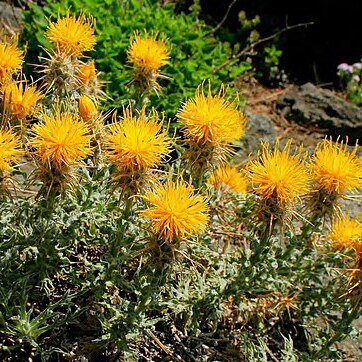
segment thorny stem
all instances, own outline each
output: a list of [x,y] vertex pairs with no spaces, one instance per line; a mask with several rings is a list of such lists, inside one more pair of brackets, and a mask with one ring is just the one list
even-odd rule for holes
[[[129,224],[129,220],[132,215],[132,213],[133,199],[129,197],[125,200],[124,204],[124,208],[121,216],[119,220],[119,224],[118,233],[123,238],[123,234],[127,231]],[[119,240],[115,239],[110,244],[109,250],[111,255],[117,256],[117,255],[119,251],[118,245],[118,241]]]
[[312,216],[310,221],[308,220],[304,223],[301,229],[300,239],[303,240],[309,240],[313,232],[319,227],[321,223],[321,219],[319,214],[317,213],[313,215]]
[[125,206],[122,214],[122,218],[124,221],[128,221],[128,220],[132,214],[133,199],[130,197],[128,197],[125,202]]
[[255,252],[251,257],[250,259],[251,264],[252,264],[259,259],[262,254],[263,254],[269,249],[270,239],[275,227],[276,223],[277,222],[272,222],[272,224],[270,225],[266,225],[264,230],[261,235],[260,240],[260,242]]
[[196,189],[200,189],[201,188],[203,184],[204,178],[205,169],[206,169],[205,165],[200,165],[198,166],[196,172],[192,172],[192,180]]

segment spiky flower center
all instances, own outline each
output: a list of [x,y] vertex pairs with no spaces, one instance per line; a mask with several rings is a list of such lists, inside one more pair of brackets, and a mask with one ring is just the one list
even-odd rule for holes
[[162,131],[162,122],[158,122],[156,112],[149,120],[146,116],[144,108],[137,117],[133,117],[129,110],[125,110],[124,116],[122,121],[110,125],[108,137],[108,153],[110,161],[119,167],[132,173],[134,171],[149,168],[156,167],[165,155],[169,152],[171,140],[167,137],[167,132]]
[[56,22],[50,22],[46,35],[50,42],[54,44],[57,49],[69,55],[79,56],[85,51],[92,50],[95,44],[95,38],[92,18],[87,18],[83,13],[79,17],[71,16],[68,11],[64,18],[58,18]]
[[150,72],[154,72],[164,65],[168,63],[169,55],[164,40],[158,40],[156,35],[153,36],[146,34],[143,36],[136,34],[133,39],[127,52],[129,62],[142,71]]
[[152,206],[142,212],[143,216],[150,220],[156,235],[167,242],[171,242],[175,240],[181,240],[190,235],[194,235],[199,233],[205,228],[208,218],[207,212],[208,212],[207,202],[201,195],[195,194],[194,189],[184,181],[181,180],[176,182],[168,181],[164,184],[158,185],[154,190],[147,193],[144,197]]
[[77,121],[70,113],[63,113],[56,111],[54,115],[43,114],[43,122],[33,126],[33,137],[31,141],[31,146],[35,148],[35,152],[40,162],[44,165],[49,165],[53,168],[60,170],[72,166],[74,163],[88,155],[91,151],[89,144],[91,138],[87,125],[82,121]]
[[356,156],[358,148],[357,145],[352,151],[348,152],[347,144],[335,142],[326,139],[317,145],[315,152],[312,158],[311,167],[312,173],[318,189],[329,195],[334,194],[341,197],[346,191],[355,191],[361,186],[362,176],[362,162],[361,158]]
[[338,249],[345,247],[355,247],[357,244],[362,242],[362,224],[355,218],[348,218],[344,217],[336,220],[331,226],[330,232],[327,236],[332,242],[334,247]]
[[231,191],[236,192],[245,193],[247,188],[247,181],[244,175],[236,168],[229,165],[220,166],[213,172],[211,174],[207,182],[217,188],[225,188]]
[[20,70],[23,62],[23,52],[18,49],[15,44],[11,44],[0,42],[0,82],[2,82],[13,73]]
[[15,163],[19,155],[20,155],[24,152],[21,149],[21,143],[19,139],[10,131],[6,130],[0,130],[0,171],[5,172],[10,170],[12,165]]
[[186,137],[199,143],[209,143],[217,145],[224,143],[228,143],[241,138],[245,126],[246,120],[245,116],[238,110],[234,102],[230,102],[224,98],[224,92],[223,87],[219,93],[213,96],[210,89],[206,96],[201,86],[199,86],[193,99],[189,99],[182,106],[177,115],[184,128]]
[[253,187],[255,193],[265,200],[275,201],[278,206],[283,207],[297,200],[299,196],[307,191],[309,186],[309,175],[299,152],[290,155],[290,141],[281,152],[279,149],[279,143],[277,142],[273,151],[270,150],[269,144],[263,144],[262,149],[259,153],[257,159],[249,163],[248,168],[248,177]]
[[3,87],[2,91],[4,96],[3,100],[4,104],[4,108],[10,113],[20,119],[26,118],[32,114],[37,104],[44,96],[41,92],[36,89],[36,87],[24,85],[23,83],[19,82],[11,82]]

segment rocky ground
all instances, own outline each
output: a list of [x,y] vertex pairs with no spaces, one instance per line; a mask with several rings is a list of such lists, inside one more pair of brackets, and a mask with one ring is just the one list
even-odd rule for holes
[[[302,143],[309,149],[326,136],[332,136],[335,140],[339,135],[343,139],[347,137],[350,145],[354,145],[357,140],[362,138],[362,109],[344,100],[341,94],[315,86],[311,82],[301,86],[289,85],[284,88],[268,88],[261,85],[255,80],[249,80],[243,84],[241,92],[246,101],[246,110],[249,120],[249,136],[254,134],[265,140],[273,141],[277,137],[282,139],[293,138],[298,143]],[[252,143],[250,149],[255,148]]]

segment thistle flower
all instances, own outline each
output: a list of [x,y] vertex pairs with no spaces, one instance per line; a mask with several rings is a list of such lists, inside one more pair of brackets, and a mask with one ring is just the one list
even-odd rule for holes
[[79,75],[78,75],[83,84],[87,84],[97,75],[95,65],[93,60],[92,60],[80,66],[79,71]]
[[39,163],[43,168],[47,169],[51,172],[66,172],[78,161],[90,154],[91,150],[89,144],[91,138],[87,125],[82,121],[77,120],[69,113],[62,113],[57,109],[53,115],[42,114],[43,122],[33,125],[33,137],[29,143],[35,150],[35,154]]
[[184,135],[189,146],[183,157],[188,160],[188,164],[194,183],[201,186],[206,171],[215,165],[226,160],[228,154],[232,152],[230,146],[230,142],[240,139],[243,133],[246,121],[245,117],[237,108],[235,101],[231,102],[224,97],[225,92],[222,85],[220,91],[214,96],[212,95],[210,83],[207,95],[204,94],[203,83],[197,89],[194,98],[186,101],[178,111],[177,116],[184,130]]
[[12,165],[16,162],[17,159],[23,152],[20,147],[21,143],[19,139],[9,130],[0,130],[0,181],[3,177],[3,174],[11,169]]
[[139,69],[140,71],[148,73],[155,72],[159,70],[159,68],[168,63],[169,55],[166,45],[164,40],[156,40],[157,35],[151,36],[146,33],[143,37],[137,34],[135,34],[127,52],[128,60],[135,67]]
[[182,180],[175,182],[169,180],[164,184],[160,184],[152,191],[145,193],[144,198],[152,205],[141,212],[144,217],[150,220],[153,230],[157,237],[168,243],[181,241],[186,237],[200,233],[205,229],[208,218],[208,209],[206,199],[199,194],[195,194],[193,187]]
[[17,48],[15,44],[4,43],[0,41],[0,83],[3,83],[10,78],[13,73],[20,71],[23,61],[23,52]]
[[328,195],[333,195],[337,197],[342,197],[346,191],[352,192],[355,191],[361,186],[362,176],[362,169],[361,158],[356,156],[358,148],[357,144],[351,152],[348,151],[346,143],[340,142],[335,143],[331,140],[325,139],[317,145],[310,166],[317,189]]
[[341,249],[345,247],[355,248],[357,244],[362,242],[362,224],[355,218],[348,218],[344,217],[336,220],[331,226],[330,232],[326,237],[332,241],[333,245],[336,249]]
[[97,99],[104,95],[104,93],[102,90],[102,86],[104,82],[99,79],[95,66],[94,62],[95,61],[91,60],[86,63],[81,64],[79,67],[77,77],[81,92],[93,98],[93,99]]
[[144,94],[152,90],[157,91],[161,88],[157,81],[157,78],[167,78],[166,76],[162,75],[158,72],[159,68],[168,63],[169,55],[164,40],[157,40],[157,35],[152,36],[146,33],[142,36],[135,34],[127,51],[127,56],[128,60],[134,67],[133,79],[132,81],[136,86],[141,94]]
[[95,43],[95,38],[92,18],[87,18],[83,13],[77,18],[69,14],[68,10],[64,18],[58,18],[56,22],[50,22],[46,35],[49,41],[55,45],[56,49],[68,55],[71,55],[76,57],[81,55],[85,51],[93,50]]
[[341,215],[341,211],[338,205],[338,199],[349,197],[344,194],[357,191],[361,185],[362,177],[362,169],[361,158],[356,156],[358,149],[357,144],[350,153],[347,148],[347,144],[342,142],[334,142],[329,139],[325,139],[317,145],[314,154],[311,159],[310,168],[315,185],[315,189],[309,195],[309,205],[313,215],[320,217],[329,216],[332,220],[335,215]]
[[243,133],[246,121],[245,117],[237,108],[236,104],[225,99],[223,85],[217,95],[213,96],[210,87],[206,96],[201,84],[196,91],[195,97],[186,101],[178,112],[177,115],[184,129],[187,138],[199,144],[203,144],[208,143],[214,145],[226,144],[236,140],[240,139]]
[[33,86],[29,86],[21,82],[15,82],[13,81],[8,83],[2,88],[3,98],[3,106],[5,111],[14,116],[19,120],[25,119],[27,117],[33,114],[39,100],[45,96]]
[[353,305],[359,304],[362,296],[362,224],[357,218],[340,217],[333,222],[330,232],[327,236],[332,242],[332,246],[337,249],[349,248],[354,250],[355,256],[354,264],[353,268],[349,269],[348,277],[346,285],[346,292],[341,296],[350,298]]
[[81,95],[79,98],[79,109],[81,118],[86,122],[90,124],[91,124],[97,119],[98,115],[98,111],[96,106],[92,99],[90,98],[86,95]]
[[290,154],[291,141],[289,141],[281,152],[279,149],[279,142],[276,142],[274,150],[272,152],[268,143],[263,144],[256,160],[250,162],[248,166],[247,175],[252,185],[254,192],[266,203],[282,209],[298,200],[300,196],[308,190],[309,182],[310,178],[301,155],[301,149],[297,150],[294,154]]
[[86,95],[81,95],[79,98],[79,110],[82,120],[86,122],[89,127],[91,131],[92,135],[91,145],[94,151],[93,154],[93,164],[97,169],[103,162],[103,158],[104,136],[105,130],[104,121],[107,115],[103,116],[98,110],[96,105],[91,98]]
[[229,165],[224,166],[219,166],[214,172],[209,175],[208,183],[212,185],[217,188],[225,188],[230,191],[240,193],[245,193],[247,189],[247,181],[244,175],[236,168]]
[[118,168],[127,174],[134,174],[139,171],[155,167],[159,164],[164,156],[169,152],[171,140],[167,137],[167,132],[162,131],[162,123],[157,121],[157,114],[155,111],[149,120],[146,116],[144,107],[136,118],[133,116],[130,109],[125,109],[122,121],[110,125],[107,140],[108,156],[111,163],[115,164]]

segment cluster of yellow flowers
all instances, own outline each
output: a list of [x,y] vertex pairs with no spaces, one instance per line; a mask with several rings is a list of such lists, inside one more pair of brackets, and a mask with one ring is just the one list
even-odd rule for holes
[[335,206],[338,199],[346,197],[346,192],[354,192],[359,189],[362,179],[362,169],[361,158],[357,156],[357,145],[350,153],[345,142],[334,142],[330,139],[325,139],[317,145],[314,153],[308,162],[300,149],[292,155],[290,151],[290,143],[289,141],[281,152],[277,141],[275,149],[271,151],[268,143],[263,146],[256,160],[250,162],[248,170],[248,177],[252,184],[254,191],[265,200],[268,200],[282,208],[298,200],[302,195],[306,196],[308,192],[313,212],[321,216],[328,214],[332,217],[336,210]]
[[347,199],[360,190],[362,179],[362,158],[357,155],[358,147],[357,144],[350,152],[346,142],[334,142],[330,139],[325,139],[317,145],[313,154],[309,159],[302,155],[302,148],[298,149],[293,155],[290,151],[291,145],[289,141],[281,152],[279,148],[279,143],[277,142],[273,151],[268,144],[264,144],[256,160],[250,161],[247,170],[247,177],[255,194],[259,196],[264,212],[268,210],[267,215],[277,217],[283,216],[284,212],[295,203],[305,199],[306,203],[304,211],[306,215],[310,214],[310,219],[314,222],[324,219],[327,215],[332,222],[328,237],[336,248],[349,247],[362,251],[362,225],[357,219],[344,216],[338,205],[339,199]]
[[[14,76],[21,70],[24,54],[12,43],[0,43],[0,69],[2,120],[0,135],[0,168],[2,181],[21,154],[35,161],[37,177],[46,189],[64,190],[70,182],[75,164],[94,154],[93,164],[99,168],[105,162],[114,166],[113,180],[127,198],[138,195],[150,205],[140,214],[149,221],[156,238],[171,244],[203,231],[208,221],[208,196],[201,192],[205,182],[222,193],[253,193],[260,207],[258,213],[280,222],[302,199],[313,216],[323,218],[326,214],[335,219],[338,200],[359,189],[362,178],[361,158],[357,156],[357,146],[350,152],[346,143],[327,139],[319,143],[313,155],[309,157],[299,148],[292,152],[289,140],[281,151],[279,141],[273,146],[265,142],[256,157],[241,168],[228,164],[232,143],[242,137],[247,119],[237,106],[237,99],[229,100],[223,87],[214,95],[210,83],[205,91],[205,83],[198,86],[194,97],[185,101],[177,113],[178,122],[183,130],[185,153],[178,162],[181,170],[174,181],[168,173],[165,177],[155,171],[167,158],[176,139],[171,138],[156,110],[147,113],[145,105],[141,103],[138,109],[125,108],[119,120],[115,114],[111,123],[105,126],[105,117],[98,109],[98,102],[103,93],[94,60],[83,61],[84,53],[95,47],[94,20],[82,14],[76,18],[68,13],[50,24],[46,36],[53,46],[40,69],[42,73],[42,91],[22,80],[14,80]],[[158,40],[158,35],[141,34],[135,33],[126,55],[133,68],[133,83],[141,98],[150,92],[159,90],[158,78],[164,78],[159,69],[168,63],[170,58],[165,39]],[[361,238],[361,226],[359,221],[338,219],[329,236],[337,245],[350,245]],[[44,97],[51,99],[55,105],[53,111],[38,105]],[[77,100],[76,106],[63,98],[67,95]],[[192,183],[198,185],[199,191],[193,187]]]

